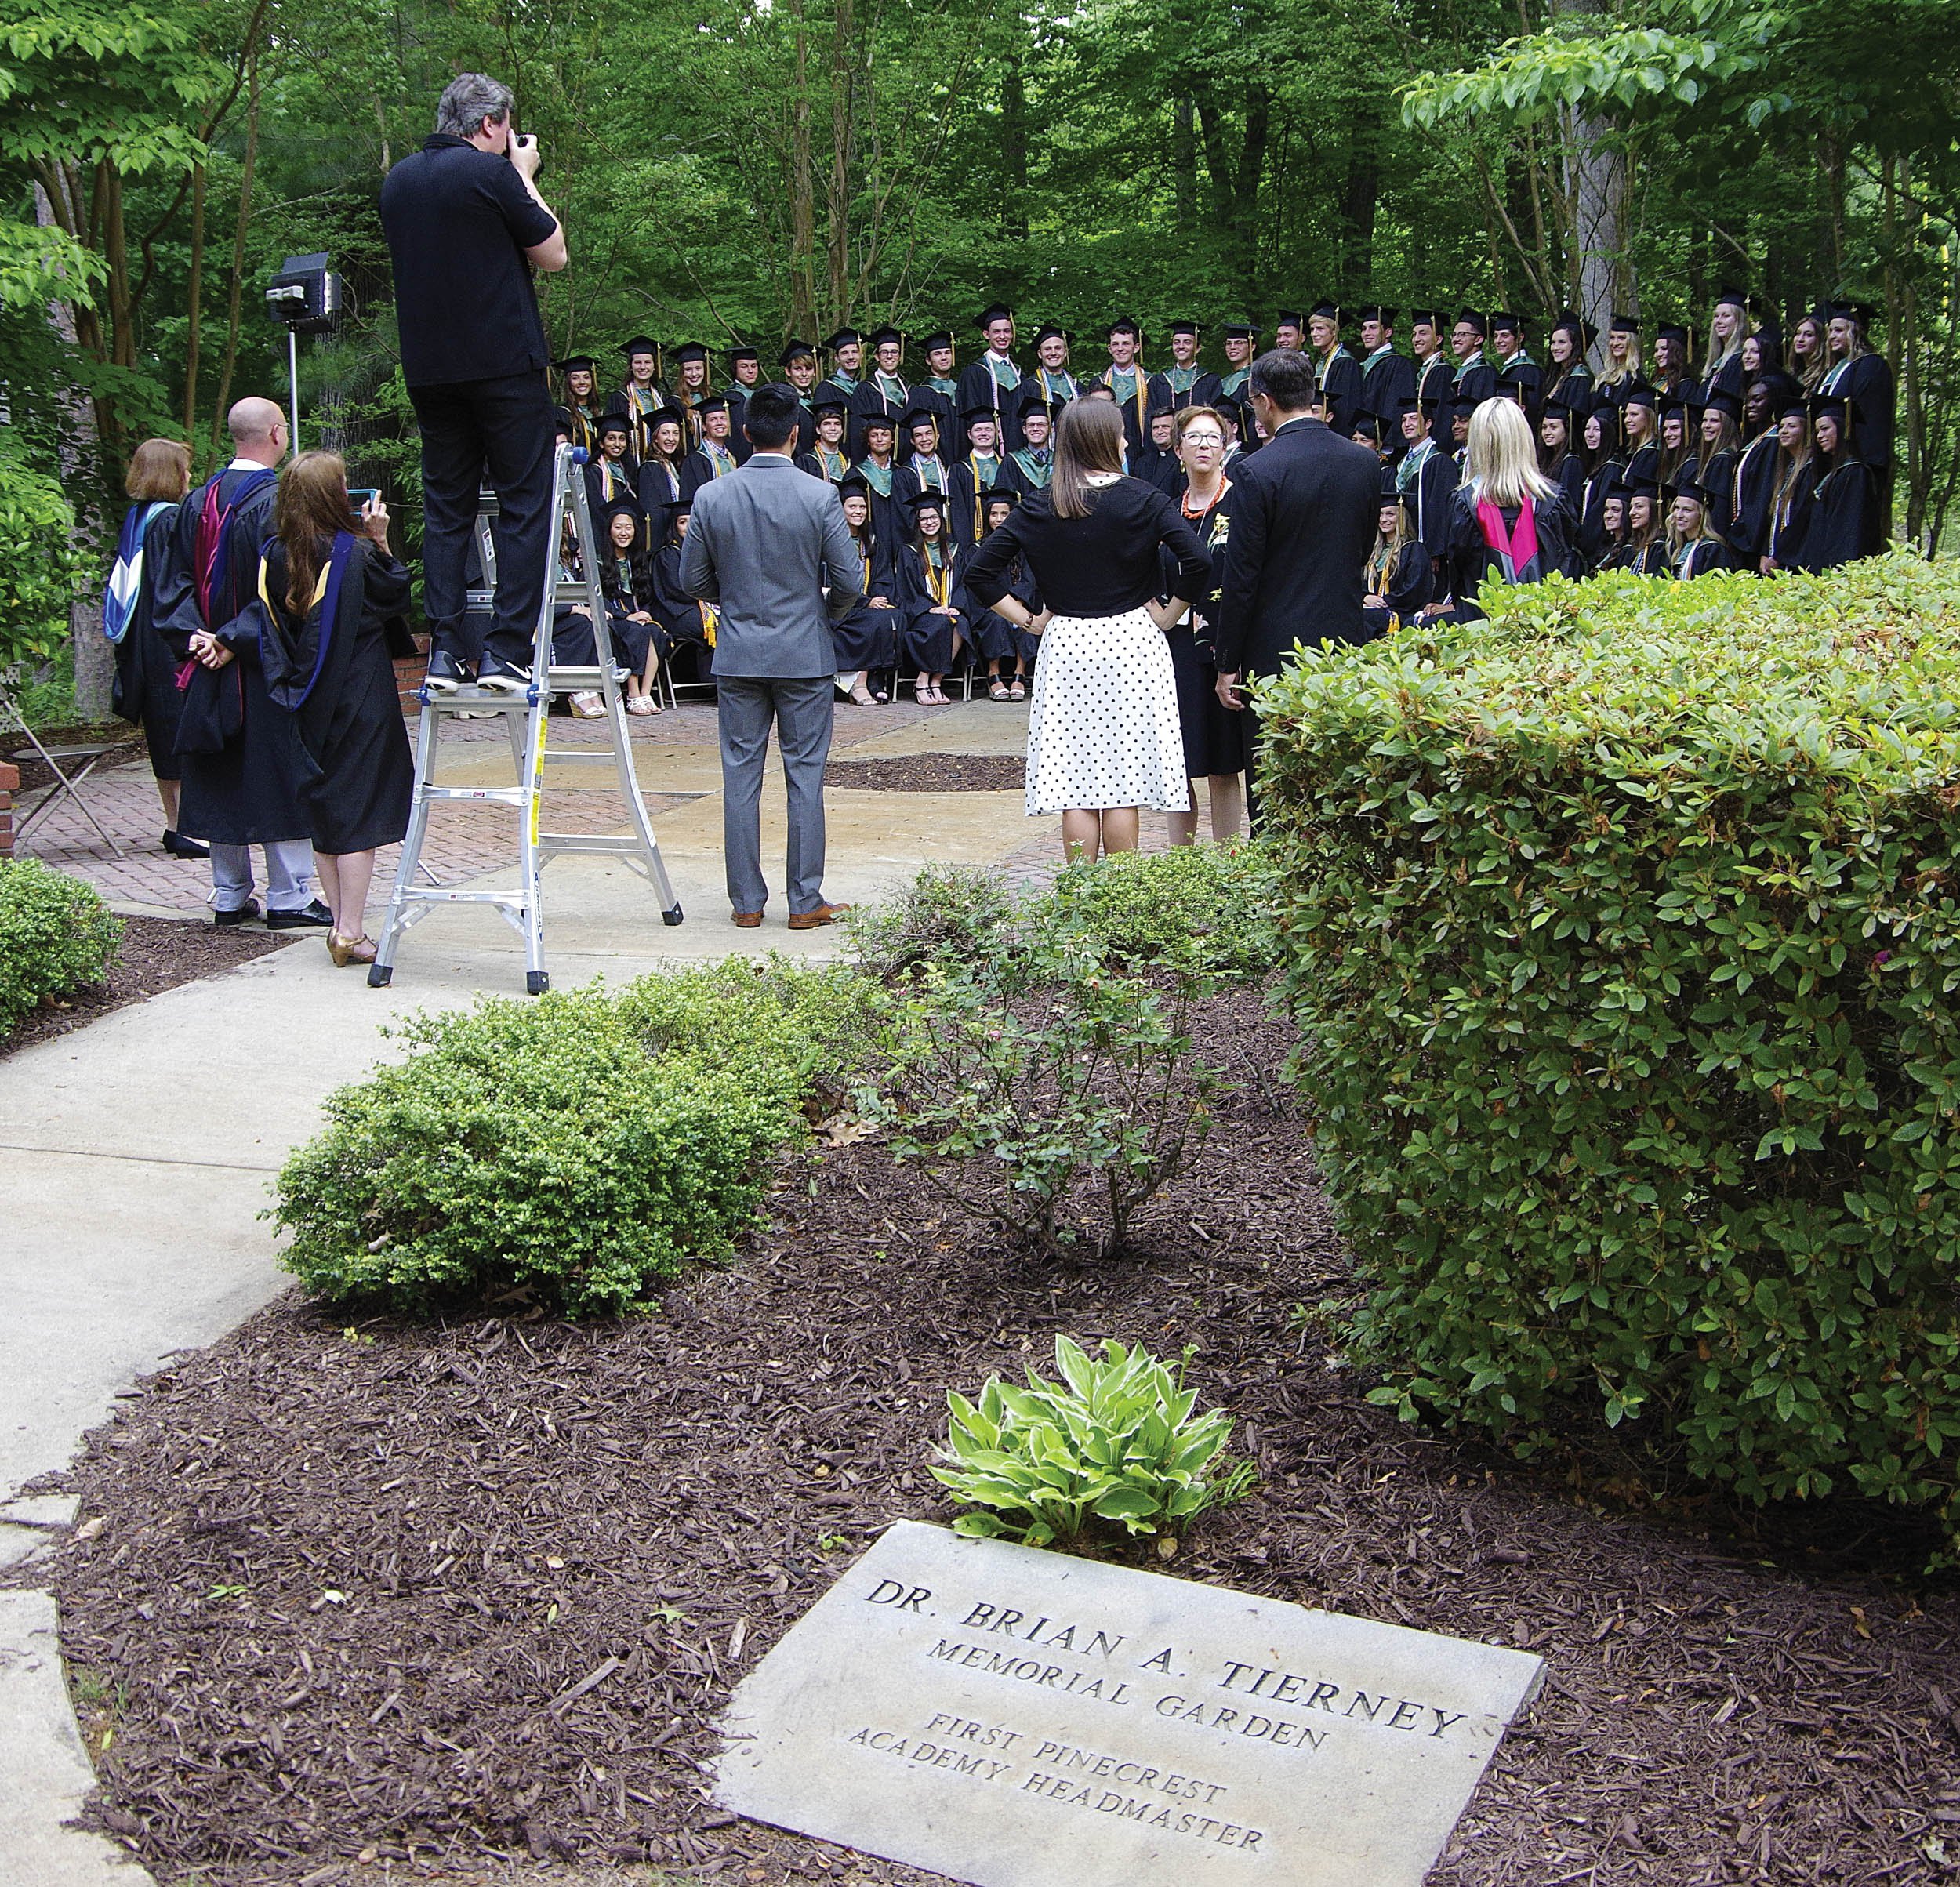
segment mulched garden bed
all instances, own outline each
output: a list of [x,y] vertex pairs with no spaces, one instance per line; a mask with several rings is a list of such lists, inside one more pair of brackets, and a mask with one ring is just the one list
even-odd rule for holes
[[1926,1543],[1852,1506],[1808,1511],[1751,1540],[1679,1513],[1664,1525],[1384,1415],[1295,1308],[1345,1286],[1345,1265],[1301,1125],[1272,1079],[1284,1032],[1243,993],[1210,1007],[1197,1031],[1241,1080],[1195,1171],[1152,1210],[1134,1258],[1092,1267],[1043,1265],[1000,1249],[870,1141],[828,1145],[792,1171],[732,1269],[699,1276],[642,1322],[582,1327],[506,1312],[435,1329],[338,1323],[289,1298],[135,1392],[69,1478],[85,1522],[49,1568],[105,1791],[99,1815],[168,1882],[307,1883],[398,1879],[472,1880],[499,1859],[663,1861],[694,1879],[924,1881],[931,1877],[720,1816],[703,1802],[713,1719],[731,1688],[892,1517],[949,1518],[925,1468],[948,1389],[1048,1359],[1055,1333],[1199,1348],[1192,1381],[1232,1412],[1263,1479],[1250,1498],[1203,1522],[1164,1570],[1313,1605],[1540,1651],[1549,1664],[1545,1693],[1504,1745],[1432,1881],[1439,1887],[1560,1887],[1560,1883],[1918,1882],[1951,1878],[1960,1846],[1960,1597],[1907,1573]]
[[64,1034],[111,1011],[202,977],[216,974],[283,946],[292,937],[242,927],[219,928],[208,921],[125,916],[122,942],[103,983],[42,1009],[0,1040],[0,1060],[31,1043]]
[[825,784],[833,787],[869,791],[917,792],[993,792],[1022,790],[1025,785],[1025,760],[1020,756],[931,753],[914,755],[830,761],[826,768]]

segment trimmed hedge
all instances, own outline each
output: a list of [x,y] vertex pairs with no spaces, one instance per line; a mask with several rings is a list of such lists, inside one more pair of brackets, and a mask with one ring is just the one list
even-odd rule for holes
[[1299,1068],[1344,1225],[1374,1290],[1358,1326],[1359,1353],[1385,1372],[1377,1399],[1481,1425],[1526,1450],[1584,1420],[1624,1423],[1755,1499],[1856,1490],[1960,1515],[1960,568],[1895,555],[1816,578],[1559,582],[1495,597],[1489,623],[1306,655],[1260,696],[1270,744],[1262,783],[1277,852],[1290,998],[1304,1029]]
[[802,1132],[806,1107],[822,1112],[821,1094],[840,1089],[871,1027],[869,988],[847,974],[734,960],[722,966],[646,978],[613,996],[597,987],[528,1000],[486,1000],[472,1011],[416,1017],[401,1032],[415,1053],[328,1098],[326,1130],[285,1163],[270,1215],[293,1236],[281,1262],[325,1301],[369,1302],[412,1311],[522,1287],[546,1306],[575,1314],[628,1310],[693,1261],[721,1256],[753,1215],[777,1152]]
[[103,982],[122,934],[122,921],[109,912],[95,889],[85,881],[53,870],[33,858],[0,862],[0,1038],[9,1033],[48,999],[58,999]]

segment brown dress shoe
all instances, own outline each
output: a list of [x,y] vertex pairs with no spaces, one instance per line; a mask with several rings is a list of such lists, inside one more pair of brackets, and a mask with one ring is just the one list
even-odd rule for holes
[[731,923],[739,928],[751,929],[760,927],[763,922],[763,913],[760,912],[746,913],[735,912],[731,913]]
[[789,917],[787,927],[792,931],[806,931],[830,924],[840,916],[853,908],[848,903],[822,903],[810,912],[793,913]]

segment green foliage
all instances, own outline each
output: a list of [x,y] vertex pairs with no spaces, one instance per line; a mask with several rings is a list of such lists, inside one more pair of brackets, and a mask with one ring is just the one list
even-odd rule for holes
[[488,1000],[470,1011],[416,1018],[402,1031],[412,1056],[328,1098],[326,1130],[289,1158],[279,1178],[274,1217],[294,1236],[282,1261],[326,1301],[372,1300],[409,1310],[518,1287],[572,1314],[629,1309],[692,1260],[720,1256],[753,1214],[774,1153],[796,1135],[815,1086],[848,1056],[868,1010],[849,978],[832,973],[739,963],[647,978],[615,997],[596,987],[526,1003]]
[[1896,556],[1815,578],[1665,583],[1630,578],[1506,591],[1487,626],[1306,655],[1261,696],[1271,738],[1264,781],[1294,958],[1287,979],[1329,1181],[1374,1294],[1356,1328],[1362,1350],[1386,1373],[1377,1400],[1478,1424],[1529,1449],[1577,1421],[1623,1424],[1753,1499],[1821,1495],[1838,1484],[1896,1503],[1951,1504],[1960,1444],[1960,570]]
[[847,920],[848,945],[852,957],[866,975],[883,981],[906,977],[930,963],[956,964],[996,949],[1016,931],[1021,908],[1000,876],[989,871],[928,865],[895,896],[855,910]]
[[38,665],[53,658],[67,640],[69,608],[83,572],[82,554],[74,543],[75,513],[56,481],[20,463],[4,445],[0,445],[0,677],[21,663]]
[[1029,1370],[1025,1389],[990,1377],[975,1405],[956,1392],[949,1393],[949,1442],[931,1471],[961,1504],[978,1508],[957,1519],[954,1530],[974,1537],[1009,1537],[1034,1546],[1076,1543],[1100,1520],[1132,1537],[1180,1533],[1203,1511],[1242,1497],[1255,1478],[1251,1463],[1232,1463],[1221,1455],[1233,1424],[1221,1410],[1196,1415],[1196,1392],[1182,1387],[1181,1375],[1144,1352],[1105,1338],[1097,1360],[1064,1336],[1054,1344],[1058,1383]]
[[103,981],[122,933],[122,922],[108,911],[94,888],[82,880],[55,872],[33,858],[0,862],[0,1038],[9,1032],[49,998],[59,999]]

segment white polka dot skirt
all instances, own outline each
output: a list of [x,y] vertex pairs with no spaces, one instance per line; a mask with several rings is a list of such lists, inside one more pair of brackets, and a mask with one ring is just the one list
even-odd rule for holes
[[1143,607],[1121,615],[1094,618],[1054,615],[1041,637],[1030,709],[1025,805],[1029,818],[1069,810],[1143,807],[1180,811],[1190,809],[1174,672],[1166,637]]

